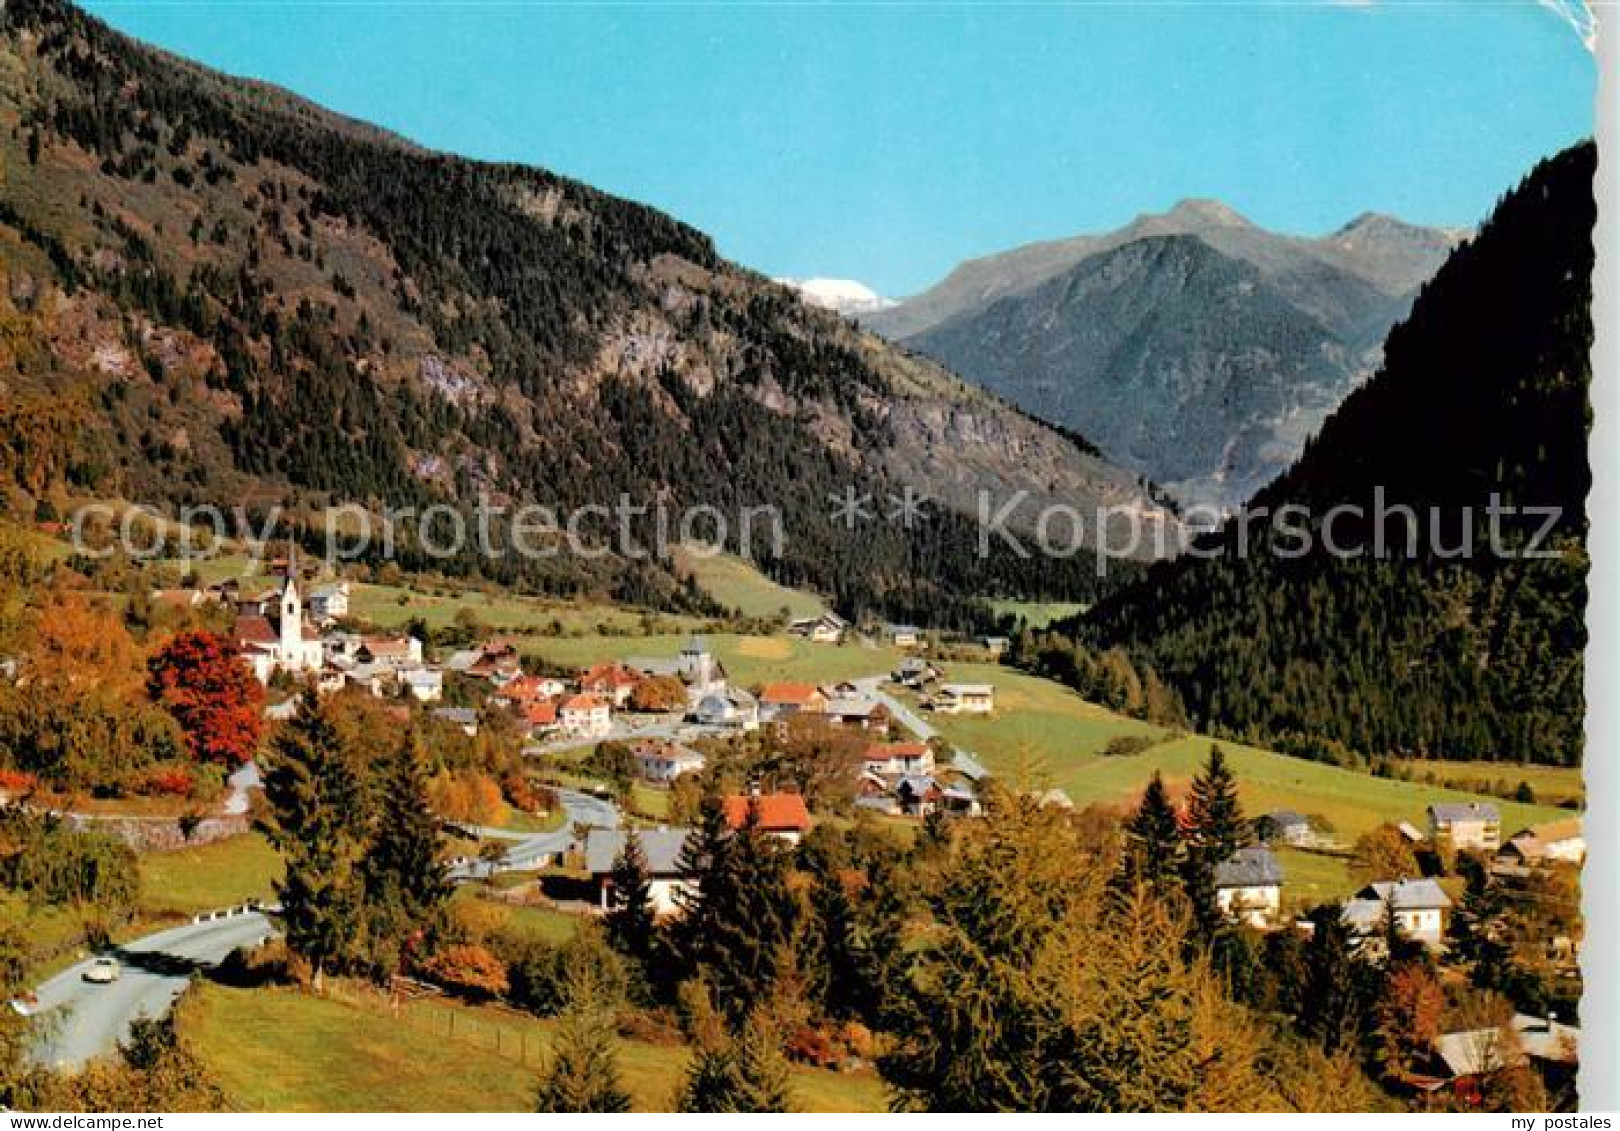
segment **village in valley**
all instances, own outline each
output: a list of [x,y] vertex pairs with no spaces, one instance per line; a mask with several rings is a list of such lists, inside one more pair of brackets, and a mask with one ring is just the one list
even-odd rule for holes
[[[1298,760],[1139,725],[1076,700],[1048,719],[1058,689],[1005,664],[1018,643],[1009,636],[960,637],[899,624],[854,625],[821,607],[752,618],[740,636],[729,623],[641,625],[591,637],[589,646],[515,622],[489,629],[476,615],[489,593],[368,584],[307,567],[292,552],[259,571],[150,591],[147,605],[167,626],[208,625],[267,690],[261,713],[272,734],[324,700],[353,703],[378,726],[418,730],[445,751],[427,788],[445,841],[441,861],[462,909],[538,919],[554,937],[616,912],[627,859],[634,857],[651,916],[672,923],[697,899],[693,868],[705,797],[714,797],[732,835],[746,828],[800,852],[815,829],[861,830],[900,853],[919,840],[947,838],[954,822],[996,822],[1012,794],[1084,827],[1103,820],[1164,868],[1200,842],[1198,807],[1212,801],[1242,810],[1202,883],[1213,914],[1258,950],[1291,954],[1324,929],[1365,958],[1415,946],[1440,984],[1466,979],[1486,952],[1545,985],[1519,1000],[1578,1000],[1578,872],[1585,853],[1579,813],[1539,807],[1525,782],[1478,783],[1498,798],[1339,770],[1321,771],[1374,788],[1363,811],[1344,804]],[[1549,1089],[1569,1088],[1577,1062],[1577,1019],[1548,1005],[1445,1028],[1432,1017],[1391,1081],[1409,1097],[1476,1097],[1497,1076],[1533,1070]],[[199,861],[257,834],[225,811],[258,812],[259,774],[249,761],[215,815],[194,814],[186,849]],[[466,996],[476,978],[417,969],[408,992]],[[121,830],[116,803],[101,803],[85,825]],[[862,1064],[861,1052],[813,1055],[818,1070]],[[269,886],[239,891],[241,909],[270,904]],[[1154,760],[1152,752],[1181,748],[1179,758]],[[584,660],[548,659],[548,646]],[[233,911],[200,907],[201,921]]]

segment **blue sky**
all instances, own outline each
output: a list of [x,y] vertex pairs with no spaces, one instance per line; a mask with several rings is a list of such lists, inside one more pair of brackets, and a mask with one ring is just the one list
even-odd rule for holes
[[122,30],[228,71],[265,79],[439,149],[541,165],[665,209],[713,234],[724,254],[771,274],[853,276],[892,296],[916,292],[961,260],[1038,239],[1109,228],[1189,196],[1218,197],[1265,226],[1311,234],[1326,231],[1369,209],[1427,224],[1472,225],[1535,160],[1592,131],[1595,64],[1568,26],[1530,4],[1150,4],[938,5],[409,3],[303,0],[89,0],[86,6]]

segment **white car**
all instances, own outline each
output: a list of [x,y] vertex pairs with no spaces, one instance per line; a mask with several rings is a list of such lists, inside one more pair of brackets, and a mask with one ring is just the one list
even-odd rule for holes
[[99,984],[108,984],[118,980],[121,972],[120,966],[116,959],[108,956],[102,956],[95,959],[83,975],[83,981]]

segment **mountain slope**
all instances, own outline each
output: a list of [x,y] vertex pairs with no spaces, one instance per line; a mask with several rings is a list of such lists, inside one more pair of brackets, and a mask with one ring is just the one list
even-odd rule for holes
[[[1003,553],[981,563],[970,518],[979,489],[1018,490],[1090,504],[1153,507],[1137,482],[1078,441],[719,258],[706,236],[662,214],[536,169],[474,162],[423,150],[264,85],[231,79],[134,43],[59,0],[12,0],[0,14],[0,315],[7,328],[0,370],[6,396],[44,421],[59,493],[112,494],[154,502],[401,506],[543,503],[562,513],[627,497],[637,506],[718,506],[734,519],[743,506],[779,507],[787,536],[780,553],[750,547],[777,580],[822,589],[845,607],[968,616],[964,593],[1096,590],[1095,570],[1080,559],[1041,568]],[[421,540],[405,540],[404,562],[478,571],[560,592],[599,587],[626,599],[681,600],[667,562],[617,557],[427,561]],[[851,531],[829,517],[829,497],[852,485],[880,501],[910,485],[941,502],[910,530],[880,520]],[[637,546],[654,544],[658,518],[640,513],[628,519]],[[17,484],[36,497],[46,486],[17,474]]]
[[1305,439],[1348,390],[1351,351],[1338,336],[1293,304],[1250,264],[1225,256],[1194,236],[1148,237],[1098,255],[1018,296],[1003,298],[974,316],[955,318],[911,341],[924,353],[950,358],[952,365],[1041,417],[1079,427],[1115,459],[1191,501],[1227,505],[1246,498],[1290,464]]
[[[1148,577],[1064,628],[1095,648],[1122,648],[1177,689],[1195,723],[1327,758],[1408,753],[1576,764],[1582,746],[1588,397],[1595,148],[1587,142],[1542,163],[1501,203],[1473,241],[1459,248],[1420,295],[1409,318],[1390,334],[1382,371],[1348,398],[1294,467],[1194,555],[1154,568]],[[1048,664],[1067,646],[1051,641],[1026,647],[1025,661]],[[1490,516],[1492,500],[1514,512]],[[1410,527],[1398,507],[1413,508]]]
[[1162,215],[1144,216],[1117,232],[1037,245],[967,264],[922,297],[863,320],[1043,417],[1085,433],[1126,467],[1163,485],[1186,502],[1234,508],[1296,459],[1306,437],[1376,364],[1383,335],[1408,310],[1414,289],[1443,260],[1455,237],[1369,213],[1322,240],[1268,233],[1217,202],[1189,201]]

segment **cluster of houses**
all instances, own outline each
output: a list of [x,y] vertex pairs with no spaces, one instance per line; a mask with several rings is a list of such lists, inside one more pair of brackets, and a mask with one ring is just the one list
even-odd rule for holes
[[[649,880],[649,901],[655,914],[663,918],[679,910],[681,893],[691,891],[691,885],[683,870],[683,851],[692,829],[662,827],[636,830],[593,828],[587,832],[583,847],[583,864],[597,887],[600,908],[608,909],[612,895],[612,872],[630,837],[634,835],[644,856]],[[795,845],[808,833],[813,823],[802,796],[794,793],[757,793],[723,798],[726,823],[735,832],[753,818],[760,832]]]
[[[1493,854],[1493,867],[1497,872],[1528,869],[1561,863],[1580,864],[1586,855],[1580,817],[1574,817],[1526,829],[1502,843],[1500,810],[1489,802],[1435,803],[1427,809],[1429,831],[1425,834],[1409,824],[1399,826],[1410,841],[1449,845],[1454,850]],[[1257,822],[1269,843],[1245,848],[1217,866],[1215,881],[1219,906],[1230,918],[1262,929],[1280,923],[1284,872],[1270,844],[1311,849],[1330,847],[1332,843],[1302,815],[1284,810],[1268,814]],[[1439,950],[1443,944],[1446,915],[1453,903],[1441,886],[1432,879],[1397,877],[1367,885],[1343,904],[1343,919],[1364,939],[1380,934],[1391,917],[1401,934]]]
[[971,783],[963,774],[937,766],[933,748],[925,742],[876,742],[864,750],[855,803],[857,807],[889,815],[924,817],[937,813],[950,816],[973,817],[981,815],[981,807]]

